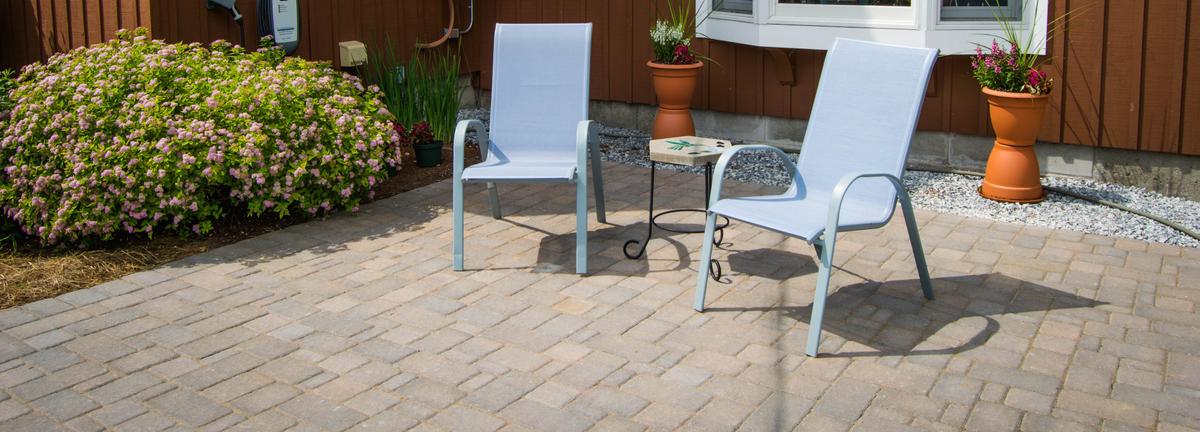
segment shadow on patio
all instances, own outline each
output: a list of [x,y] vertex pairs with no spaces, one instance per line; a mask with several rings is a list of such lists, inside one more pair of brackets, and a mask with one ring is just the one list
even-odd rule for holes
[[[1047,312],[1064,309],[1091,308],[1106,304],[1048,287],[1023,281],[998,273],[982,275],[945,277],[932,279],[937,299],[925,302],[920,293],[919,280],[910,280],[878,282],[871,281],[840,287],[829,297],[823,331],[837,338],[824,338],[822,350],[822,357],[952,355],[983,346],[1002,326],[995,316]],[[791,320],[807,323],[811,315],[811,304],[804,306],[730,306],[718,300],[710,303],[705,313],[776,312]],[[950,325],[957,325],[953,335],[940,335],[937,341],[930,340]],[[964,323],[963,319],[981,318],[984,323]],[[855,346],[867,347],[871,350],[855,350]],[[832,345],[847,342],[838,350]],[[811,296],[810,287],[803,296]]]

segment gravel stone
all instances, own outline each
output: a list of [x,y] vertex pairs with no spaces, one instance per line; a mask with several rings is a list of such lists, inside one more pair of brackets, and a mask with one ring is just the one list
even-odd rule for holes
[[[1200,241],[1172,228],[1147,218],[1120,210],[1052,192],[1044,202],[1036,204],[1001,203],[983,198],[976,192],[982,179],[966,175],[915,170],[908,170],[903,180],[915,207],[927,210],[1010,223],[1015,223],[1198,248]],[[1195,231],[1200,231],[1200,203],[1177,197],[1169,197],[1142,188],[1106,183],[1088,179],[1060,177],[1044,177],[1042,184],[1121,204],[1174,222]],[[649,135],[645,132],[599,125],[603,160],[625,164],[646,167],[650,166],[647,150]],[[731,162],[726,178],[741,181],[786,187],[789,180],[783,164],[776,155],[763,152],[744,153]],[[477,108],[460,111],[459,119],[479,119],[487,123],[489,116],[488,109]],[[703,168],[661,164],[658,168],[702,174]]]

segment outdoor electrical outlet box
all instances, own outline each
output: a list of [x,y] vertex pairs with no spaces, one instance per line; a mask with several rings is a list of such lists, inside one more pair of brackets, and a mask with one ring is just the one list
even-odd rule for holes
[[345,41],[339,43],[340,59],[340,65],[343,67],[349,67],[365,65],[369,61],[365,44],[359,41]]

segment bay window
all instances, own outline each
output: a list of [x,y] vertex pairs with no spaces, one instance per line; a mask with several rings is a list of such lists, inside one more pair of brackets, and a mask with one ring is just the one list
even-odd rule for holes
[[842,37],[940,49],[943,54],[965,54],[973,52],[977,44],[989,45],[1002,31],[997,19],[1007,20],[1021,33],[1033,32],[1033,39],[1040,41],[1046,37],[1048,0],[708,0],[697,2],[698,16],[710,16],[701,22],[699,30],[703,37],[750,45],[775,48],[828,49],[835,38]]

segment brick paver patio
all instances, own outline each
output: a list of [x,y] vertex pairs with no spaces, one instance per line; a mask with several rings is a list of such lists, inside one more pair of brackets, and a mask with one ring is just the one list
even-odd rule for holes
[[[607,165],[610,225],[592,224],[592,277],[573,276],[572,188],[564,186],[501,186],[506,219],[490,219],[482,187],[468,187],[467,272],[450,272],[450,186],[446,182],[365,206],[361,214],[296,226],[86,290],[0,312],[0,430],[159,430],[175,427],[211,430],[393,430],[409,428],[461,430],[729,430],[1200,430],[1200,320],[1197,311],[1200,252],[1176,247],[918,212],[938,299],[923,301],[900,220],[883,230],[848,234],[838,244],[839,263],[819,359],[802,356],[815,270],[809,245],[737,223],[726,233],[726,250],[716,252],[727,268],[727,284],[710,284],[709,311],[701,315],[690,308],[700,235],[677,235],[651,243],[648,262],[624,260],[620,245],[644,234],[648,169]],[[701,204],[701,177],[675,173],[660,178],[659,202],[668,207],[693,207]],[[740,184],[742,193],[764,189]]]

